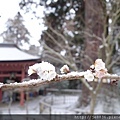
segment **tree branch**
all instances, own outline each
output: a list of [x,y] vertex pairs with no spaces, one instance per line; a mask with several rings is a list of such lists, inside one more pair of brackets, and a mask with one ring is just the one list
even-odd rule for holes
[[50,26],[47,27],[53,32],[53,33],[62,38],[61,40],[63,40],[66,45],[68,44],[68,40],[61,34],[55,30]]
[[[95,38],[102,42],[102,38],[98,36],[93,33],[92,34],[88,32],[84,31],[82,31],[84,34],[92,38]],[[80,33],[80,32],[79,31],[79,33]]]
[[59,47],[62,49],[63,49],[63,46],[56,40],[55,40],[53,36],[46,31],[44,31],[47,35],[48,37],[52,39],[52,43],[53,42]]
[[[5,84],[1,83],[0,86],[0,87],[3,91],[6,90],[14,90],[18,91],[21,90],[21,89],[26,91],[32,88],[40,87],[40,86],[55,82],[58,82],[66,80],[76,80],[80,79],[86,86],[91,92],[93,90],[91,86],[89,85],[85,79],[81,79],[85,76],[83,76],[84,72],[71,72],[71,73],[60,75],[55,75],[57,76],[53,79],[49,81],[47,80],[37,79],[33,79],[29,81],[23,81],[22,83],[18,83],[14,82],[16,83]],[[102,80],[107,79],[111,79],[111,80],[113,79],[120,80],[120,76],[116,75],[106,75],[100,79]]]
[[69,61],[68,61],[61,55],[59,55],[61,54],[57,52],[45,44],[44,46],[46,50],[47,49],[48,50],[47,53],[51,53],[59,57],[59,59],[60,59],[65,63],[69,65],[70,64]]

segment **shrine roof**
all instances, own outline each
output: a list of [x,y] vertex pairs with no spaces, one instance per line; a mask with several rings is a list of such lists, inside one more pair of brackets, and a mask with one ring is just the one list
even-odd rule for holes
[[0,61],[4,62],[5,61],[27,61],[36,60],[40,59],[40,56],[35,56],[23,51],[20,49],[14,44],[0,43]]

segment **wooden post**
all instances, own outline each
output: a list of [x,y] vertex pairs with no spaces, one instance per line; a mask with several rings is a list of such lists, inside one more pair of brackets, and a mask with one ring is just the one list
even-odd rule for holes
[[41,102],[40,101],[39,106],[40,110],[39,111],[40,115],[43,111],[44,109],[44,104]]
[[64,93],[63,97],[63,101],[64,105],[65,103],[66,99],[65,101],[66,98]]
[[0,101],[2,101],[2,90],[0,88]]
[[50,105],[49,110],[51,116],[52,113],[52,109]]
[[[24,91],[21,90],[20,95],[20,105],[23,106],[24,106]],[[21,78],[21,83],[22,81],[25,76],[25,71],[26,70],[22,69]]]
[[26,93],[26,114],[28,114],[28,97],[29,93],[27,91]]
[[23,106],[24,106],[24,91],[21,91],[20,94],[20,105]]
[[51,99],[51,105],[53,105],[54,99],[52,94]]

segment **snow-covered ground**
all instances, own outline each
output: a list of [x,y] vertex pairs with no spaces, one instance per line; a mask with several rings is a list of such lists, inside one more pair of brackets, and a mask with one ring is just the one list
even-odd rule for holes
[[[74,111],[70,109],[72,105],[73,106],[74,106],[78,99],[79,95],[51,95],[53,96],[48,97],[46,102],[52,105],[51,107],[51,114],[75,114],[75,111]],[[47,113],[49,113],[50,109],[50,108],[47,108],[42,112],[46,114]]]
[[[30,100],[26,103],[25,102],[24,106],[20,106],[19,102],[15,103],[12,103],[10,110],[10,113],[13,114],[27,114],[27,108],[28,110],[28,114],[39,114],[39,102],[42,97],[40,96],[36,97],[38,98],[34,98]],[[9,106],[8,108],[9,105],[5,103],[1,105],[0,108],[0,113],[3,114],[9,114]]]
[[[40,114],[40,102],[43,98],[44,100],[44,102],[50,105],[51,103],[51,113],[57,114],[58,112],[58,114],[69,113],[74,113],[76,112],[69,111],[68,108],[73,104],[75,104],[78,98],[78,95],[63,95],[65,96],[61,95],[57,96],[53,95],[49,95],[45,96],[39,96],[30,100],[24,103],[26,104],[24,106],[20,106],[19,102],[15,103],[12,103],[10,110],[9,109],[8,105],[9,107],[9,105],[5,103],[0,105],[0,113],[3,114],[10,114],[8,113],[15,114]],[[50,107],[45,107],[45,108],[42,113],[44,114],[48,114],[50,113],[49,108]]]
[[[15,114],[74,114],[89,113],[90,107],[90,105],[86,107],[82,108],[75,108],[75,105],[78,99],[79,95],[80,94],[59,94],[57,95],[53,94],[49,94],[45,96],[39,96],[35,98],[33,98],[27,101],[24,106],[20,106],[19,102],[17,103],[12,103],[12,105],[10,111],[9,110],[8,104],[1,104],[0,107],[0,114],[10,114],[8,113]],[[110,98],[104,94],[98,95],[97,102],[94,113],[97,114],[120,114],[120,99],[115,97],[111,98]],[[40,101],[41,101],[46,104],[44,105],[40,105]],[[41,110],[42,108],[42,112]]]

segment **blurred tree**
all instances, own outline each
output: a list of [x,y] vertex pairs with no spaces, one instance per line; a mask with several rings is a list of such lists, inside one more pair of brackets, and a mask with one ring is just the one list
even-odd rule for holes
[[[119,64],[120,59],[120,55],[117,55],[115,59],[113,54],[116,54],[119,48],[120,47],[115,47],[119,45],[120,33],[118,32],[117,31],[113,38],[113,36],[114,30],[115,32],[114,28],[119,26],[120,12],[120,1],[118,0],[62,0],[64,1],[56,0],[42,0],[38,2],[36,2],[33,0],[21,0],[20,7],[22,8],[26,7],[26,10],[29,11],[31,7],[31,5],[36,5],[36,7],[40,6],[44,6],[45,8],[45,15],[44,19],[45,23],[48,29],[43,32],[42,38],[40,41],[40,43],[42,39],[44,42],[44,57],[52,58],[50,62],[56,61],[62,64],[66,64],[70,66],[71,69],[77,71],[75,70],[87,69],[93,62],[98,57],[103,59],[108,69],[108,71],[112,72],[112,68],[115,64]],[[88,99],[88,91],[85,90],[87,89],[83,89],[83,95],[82,93],[84,99],[84,103],[88,104],[90,99]],[[94,103],[96,98],[96,94],[95,96],[93,95],[91,99],[93,99],[92,104],[94,108]],[[100,85],[98,83],[98,89]],[[85,88],[84,85],[83,88]]]
[[23,45],[25,43],[29,43],[30,34],[29,32],[23,23],[24,22],[23,18],[19,12],[18,12],[16,16],[15,15],[14,19],[8,19],[7,23],[6,24],[6,31],[5,31],[1,34],[4,40],[4,42],[13,43],[17,44],[19,47],[19,45]]
[[[58,58],[57,60],[62,64],[68,64],[71,69],[76,71],[81,69],[82,67],[81,61],[82,55],[83,44],[84,36],[82,35],[78,35],[78,29],[79,31],[82,30],[84,27],[84,20],[79,18],[84,18],[84,1],[82,0],[73,0],[75,1],[70,0],[56,1],[52,1],[49,3],[42,0],[41,3],[42,4],[45,6],[46,10],[44,20],[45,18],[45,23],[48,28],[47,30],[43,32],[42,39],[43,40],[45,41],[44,50],[45,48],[44,54],[43,54],[45,58],[51,56],[52,56],[52,60],[54,60],[54,58]],[[69,88],[77,88],[78,86],[79,81],[69,81]],[[55,54],[50,50],[51,48],[53,49]]]
[[[98,58],[98,53],[99,47],[102,43],[103,39],[101,39],[102,37],[102,35],[104,31],[104,27],[106,20],[105,22],[105,18],[103,13],[105,5],[104,7],[102,3],[100,0],[86,0],[85,3],[85,29],[84,31],[85,35],[85,39],[84,43],[85,43],[83,64],[84,67],[82,67],[86,70],[89,69],[90,65],[92,65],[94,61]],[[83,85],[82,89],[83,93],[80,101],[80,105],[87,106],[91,99],[90,98],[90,91],[86,88],[84,84]],[[88,35],[93,35],[96,37],[91,37]],[[94,84],[93,86],[95,86]]]
[[[44,31],[40,40],[41,41],[39,42],[44,41],[44,46],[43,59],[44,59],[50,62],[55,62],[53,63],[58,65],[59,62],[59,66],[58,67],[63,65],[64,64],[68,64],[71,69],[76,71],[81,69],[82,67],[81,60],[82,56],[82,52],[83,46],[84,36],[78,34],[78,29],[79,31],[82,30],[84,27],[84,1],[82,0],[77,0],[71,1],[73,0],[53,1],[55,0],[49,1],[41,0],[40,3],[35,2],[34,0],[32,1],[28,1],[21,1],[20,5],[22,9],[24,6],[31,5],[35,5],[36,3],[36,6],[40,5],[44,6],[46,10],[44,11],[45,15],[44,20],[46,25],[48,29]],[[70,83],[69,87],[72,88],[77,88],[77,86],[76,81],[70,81]],[[26,7],[27,12],[28,11],[28,7]],[[78,81],[77,81],[78,83],[80,82]]]
[[104,8],[102,7],[105,7],[100,0],[86,0],[85,3],[85,25],[86,27],[85,32],[90,34],[91,35],[95,35],[96,37],[91,37],[87,35],[85,37],[85,55],[86,55],[84,59],[84,64],[85,62],[84,67],[86,69],[90,68],[89,67],[93,62],[94,61],[98,58],[98,51],[99,47],[102,43],[102,39],[101,40],[97,38],[97,37],[102,38],[102,33],[103,35],[104,30],[102,29],[104,29],[104,25],[106,24],[104,13]]
[[[52,61],[58,63],[58,62],[62,64],[68,64],[72,70],[76,70],[80,69],[82,64],[80,62],[82,54],[81,52],[83,47],[84,36],[78,34],[78,30],[82,30],[82,29],[84,26],[84,21],[80,19],[83,18],[84,18],[84,1],[82,0],[73,0],[75,1],[70,0],[56,1],[52,0],[50,1],[46,0],[42,0],[38,2],[34,1],[35,0],[26,1],[22,0],[20,4],[21,9],[26,7],[26,11],[30,11],[30,9],[32,5],[36,5],[36,7],[40,6],[44,6],[45,8],[45,12],[44,10],[45,15],[44,20],[47,27],[47,30],[43,31],[42,38],[41,36],[40,42],[43,41],[44,41],[44,49],[43,58],[48,58],[49,61],[52,58],[51,62]],[[36,13],[35,10],[34,13]]]

